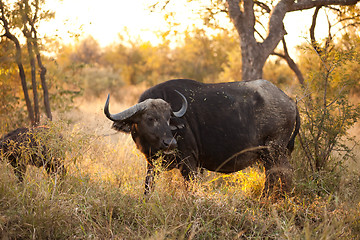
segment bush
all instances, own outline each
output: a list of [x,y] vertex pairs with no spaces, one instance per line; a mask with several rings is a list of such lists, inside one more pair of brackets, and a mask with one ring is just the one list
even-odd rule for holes
[[[323,49],[323,51],[313,53],[318,60],[319,66],[312,62],[312,66],[306,79],[306,83],[302,88],[302,98],[298,104],[302,117],[302,124],[299,136],[300,143],[303,155],[302,159],[306,167],[302,168],[308,172],[317,172],[328,171],[333,172],[341,169],[344,161],[355,157],[350,146],[356,142],[354,138],[349,135],[348,130],[358,121],[360,114],[360,106],[354,106],[349,100],[349,94],[351,89],[358,84],[357,79],[353,79],[352,76],[342,72],[343,67],[355,61],[359,61],[357,54],[353,51],[344,51],[333,49],[330,51]],[[315,59],[313,55],[312,61]]]

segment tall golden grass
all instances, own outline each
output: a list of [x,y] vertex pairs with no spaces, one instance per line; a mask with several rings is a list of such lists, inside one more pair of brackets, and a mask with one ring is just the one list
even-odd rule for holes
[[[360,202],[359,175],[350,171],[334,184],[342,184],[338,191],[326,193],[309,178],[295,178],[295,189],[284,199],[260,198],[265,176],[260,165],[229,175],[206,172],[190,183],[186,189],[182,178],[177,170],[162,173],[156,177],[156,189],[147,199],[143,196],[146,161],[129,136],[110,129],[111,124],[103,115],[103,99],[85,102],[76,109],[65,115],[56,115],[57,120],[49,124],[53,132],[60,131],[64,138],[65,163],[68,169],[67,175],[62,179],[45,175],[44,169],[30,168],[23,183],[18,183],[11,166],[5,162],[0,162],[0,230],[2,239],[360,239]],[[112,101],[110,108],[115,112],[128,107]],[[294,157],[298,159],[300,155],[295,152]]]

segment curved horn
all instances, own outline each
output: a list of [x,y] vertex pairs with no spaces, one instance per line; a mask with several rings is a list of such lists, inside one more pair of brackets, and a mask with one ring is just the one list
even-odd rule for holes
[[175,92],[177,92],[180,96],[182,99],[182,106],[180,110],[176,112],[173,112],[174,116],[179,118],[183,116],[186,112],[188,107],[188,103],[186,97],[178,91],[176,89]]
[[131,117],[135,114],[140,111],[143,111],[146,107],[146,102],[142,102],[135,105],[119,113],[115,114],[111,114],[109,111],[109,101],[110,95],[109,93],[104,108],[104,112],[106,116],[106,117],[113,121],[123,121]]

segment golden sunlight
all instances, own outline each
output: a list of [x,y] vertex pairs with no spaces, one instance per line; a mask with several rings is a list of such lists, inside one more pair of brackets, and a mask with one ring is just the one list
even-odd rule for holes
[[[100,2],[95,0],[64,0],[60,1],[54,0],[46,2],[47,8],[56,11],[55,19],[41,25],[40,32],[46,33],[46,36],[57,36],[61,38],[63,42],[70,43],[74,41],[75,37],[83,38],[92,35],[99,43],[103,47],[119,40],[119,34],[127,36],[139,37],[144,41],[149,41],[154,44],[161,42],[156,33],[160,31],[167,31],[167,24],[162,14],[158,13],[150,12],[149,6],[151,5],[151,1],[139,0],[141,1],[119,1],[105,0]],[[186,26],[194,24],[195,18],[201,21],[198,16],[195,16],[193,12],[187,9],[194,5],[183,0],[176,3],[172,8],[176,8],[177,13],[183,21],[179,29],[185,30]]]
[[[155,45],[160,44],[159,32],[166,32],[169,28],[168,24],[164,19],[162,13],[154,12],[150,11],[149,6],[157,1],[148,1],[144,0],[132,1],[120,1],[104,0],[100,2],[95,0],[53,0],[46,3],[47,8],[55,11],[55,18],[45,23],[41,24],[39,32],[49,37],[54,36],[58,37],[65,43],[71,43],[78,39],[85,38],[90,35],[94,37],[99,43],[103,47],[115,42],[119,41],[119,34],[125,37],[134,38],[138,38],[144,41],[149,41]],[[198,26],[204,25],[198,13],[202,3],[196,1],[190,2],[183,0],[171,1],[167,9],[176,13],[175,20],[182,23],[176,26],[178,32],[182,32],[193,25]],[[311,23],[311,16],[313,11],[305,11],[292,13],[288,13],[285,20],[285,25],[288,33],[286,37],[288,40],[289,50],[304,41],[304,37],[308,36],[307,32]],[[327,27],[322,27],[326,22],[326,16],[321,16],[318,22],[317,33],[320,37],[327,35]]]

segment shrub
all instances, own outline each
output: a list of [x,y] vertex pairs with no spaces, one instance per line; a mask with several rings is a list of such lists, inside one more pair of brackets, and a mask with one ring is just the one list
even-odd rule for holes
[[354,106],[349,100],[349,92],[354,86],[358,84],[358,79],[353,79],[351,75],[342,71],[345,65],[350,64],[355,61],[359,61],[359,57],[357,53],[351,50],[345,51],[333,49],[331,51],[324,48],[322,52],[314,52],[320,65],[318,66],[312,62],[312,69],[310,69],[304,86],[302,86],[302,93],[303,97],[298,104],[302,117],[302,124],[299,136],[300,143],[303,155],[302,159],[306,166],[302,168],[308,172],[335,171],[348,159],[354,157],[352,150],[349,143],[356,143],[354,138],[349,135],[348,131],[357,121],[360,115],[360,106]]

